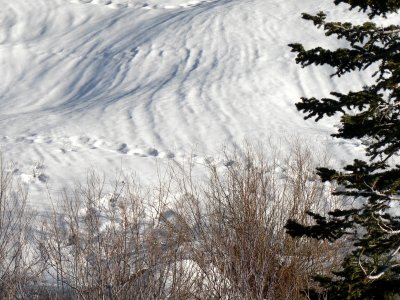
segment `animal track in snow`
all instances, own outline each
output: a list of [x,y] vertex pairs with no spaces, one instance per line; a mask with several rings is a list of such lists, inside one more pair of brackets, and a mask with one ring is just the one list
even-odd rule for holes
[[45,171],[45,167],[42,163],[36,162],[35,161],[32,165],[21,169],[17,168],[13,171],[13,175],[18,175],[22,182],[29,184],[35,183],[36,184],[45,184],[49,181],[49,176],[45,174],[44,169]]
[[[233,166],[234,162],[207,156],[195,155],[197,154],[180,152],[176,153],[167,149],[160,150],[153,147],[138,145],[130,145],[124,142],[118,144],[110,142],[98,137],[92,137],[81,135],[66,137],[67,136],[53,137],[35,134],[28,134],[28,135],[13,137],[0,137],[0,143],[19,143],[30,147],[34,147],[38,153],[46,151],[52,153],[53,157],[58,157],[61,162],[63,155],[67,155],[75,153],[91,151],[100,151],[122,155],[146,158],[158,158],[164,160],[169,160],[173,159],[179,162],[186,162],[202,165],[215,165],[227,167]],[[43,168],[35,166],[30,169],[40,171],[31,173],[34,174],[23,175],[25,181],[39,180],[44,183],[48,180],[48,177],[40,172]],[[92,152],[95,157],[101,154]]]
[[100,138],[96,138],[85,136],[57,137],[57,138],[34,134],[30,134],[32,135],[20,136],[14,138],[8,137],[0,137],[0,141],[7,142],[21,143],[29,145],[35,145],[46,144],[53,148],[55,152],[60,152],[64,154],[68,152],[78,152],[84,150],[98,150],[110,152],[114,152],[117,154],[132,155],[142,157],[157,157],[165,159],[171,159],[175,157],[174,153],[168,150],[161,150],[151,147],[130,147],[127,143],[123,143],[115,145]]

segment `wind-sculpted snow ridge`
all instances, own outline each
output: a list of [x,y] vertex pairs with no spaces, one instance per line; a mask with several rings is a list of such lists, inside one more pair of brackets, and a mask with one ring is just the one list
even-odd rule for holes
[[[326,96],[329,91],[336,89],[337,80],[330,80],[318,75],[313,68],[302,70],[295,64],[287,46],[290,42],[300,41],[313,46],[325,38],[298,17],[302,11],[312,12],[329,9],[331,17],[345,13],[328,5],[313,1],[255,0],[145,0],[141,1],[131,0],[0,0],[0,120],[0,145],[8,158],[18,162],[20,170],[39,163],[45,176],[24,177],[25,181],[35,181],[40,188],[83,178],[90,167],[108,171],[117,169],[134,170],[147,180],[154,178],[157,163],[154,159],[165,162],[195,155],[202,163],[217,155],[223,145],[241,145],[244,139],[251,141],[265,141],[270,137],[299,136],[330,150],[333,156],[343,159],[357,155],[360,145],[346,144],[340,145],[327,137],[334,129],[331,122],[319,123],[305,122],[293,105],[300,96]],[[340,81],[341,88],[355,89],[363,85],[364,79],[356,74]],[[28,172],[15,171],[20,175]]]
[[191,0],[187,1],[181,0],[165,0],[163,1],[157,0],[139,1],[131,0],[67,0],[73,3],[78,3],[89,4],[102,5],[106,6],[110,8],[118,9],[125,8],[133,8],[156,9],[173,9],[185,7],[189,7],[208,2],[218,1],[220,0]]

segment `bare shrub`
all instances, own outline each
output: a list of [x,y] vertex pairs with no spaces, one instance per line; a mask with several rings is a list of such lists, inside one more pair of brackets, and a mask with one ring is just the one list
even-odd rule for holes
[[[330,270],[337,264],[342,241],[334,244],[310,239],[293,239],[285,233],[284,227],[288,218],[295,218],[305,224],[311,221],[305,212],[310,210],[322,213],[340,205],[341,199],[331,196],[331,186],[322,184],[315,174],[315,166],[322,162],[315,158],[315,152],[294,143],[289,155],[284,156],[272,150],[268,156],[250,147],[244,154],[225,155],[226,164],[208,164],[208,177],[197,178],[190,172],[174,167],[168,178],[155,189],[145,189],[133,178],[118,178],[113,185],[106,184],[103,178],[92,173],[85,184],[77,186],[72,192],[66,190],[54,204],[51,212],[42,219],[38,234],[31,232],[30,223],[37,225],[26,211],[27,193],[19,186],[13,186],[11,176],[1,168],[0,195],[0,298],[81,299],[307,299],[307,289],[316,287],[312,279],[315,271]],[[31,243],[27,236],[35,236]]]
[[19,299],[26,298],[34,287],[36,275],[41,271],[37,268],[38,261],[34,251],[34,233],[31,227],[34,217],[33,213],[28,211],[27,204],[27,189],[13,180],[12,172],[8,171],[0,154],[0,299]]
[[298,299],[307,298],[307,289],[314,285],[311,278],[316,270],[327,270],[337,262],[339,245],[334,245],[324,242],[307,239],[299,240],[293,239],[285,233],[284,225],[289,218],[301,219],[303,223],[311,221],[305,212],[311,210],[321,212],[326,211],[339,204],[338,199],[333,198],[328,190],[318,179],[315,173],[316,162],[310,150],[295,143],[286,159],[275,155],[268,158],[255,152],[250,147],[244,156],[233,155],[226,158],[234,164],[222,168],[209,164],[210,177],[209,182],[201,186],[185,174],[180,183],[180,188],[183,195],[177,202],[177,210],[182,217],[182,223],[192,240],[189,252],[192,260],[196,266],[196,271],[192,275],[191,296],[198,299]]
[[173,298],[182,299],[184,292],[181,278],[183,271],[180,245],[183,240],[174,227],[169,225],[168,218],[164,211],[165,199],[167,192],[164,188],[157,194],[146,193],[132,180],[117,181],[111,192],[106,192],[104,180],[92,174],[86,185],[76,190],[72,197],[66,192],[62,200],[62,211],[54,210],[49,219],[44,221],[41,242],[41,250],[48,266],[48,272],[54,283],[53,289],[57,298],[92,299],[158,299]]

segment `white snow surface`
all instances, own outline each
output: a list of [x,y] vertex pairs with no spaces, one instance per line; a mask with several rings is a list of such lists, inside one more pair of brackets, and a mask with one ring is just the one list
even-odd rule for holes
[[326,96],[333,90],[345,91],[360,89],[368,77],[357,73],[339,78],[329,78],[332,69],[311,67],[302,70],[296,63],[287,43],[301,42],[310,47],[319,45],[338,47],[338,42],[333,38],[327,38],[310,23],[300,19],[301,12],[327,11],[332,19],[346,18],[351,21],[362,21],[358,12],[348,12],[346,7],[335,7],[327,1],[305,0],[72,0],[0,0],[0,147],[7,161],[13,161],[12,170],[15,176],[30,185],[35,205],[47,205],[49,200],[42,195],[44,190],[56,191],[67,185],[85,179],[88,169],[93,168],[112,178],[119,170],[132,171],[145,182],[154,181],[160,165],[193,156],[199,164],[210,159],[217,161],[222,146],[241,146],[245,140],[255,143],[286,136],[299,137],[329,153],[341,164],[362,153],[362,145],[357,141],[342,141],[331,138],[337,118],[316,123],[311,120],[305,121],[294,105],[301,96]]

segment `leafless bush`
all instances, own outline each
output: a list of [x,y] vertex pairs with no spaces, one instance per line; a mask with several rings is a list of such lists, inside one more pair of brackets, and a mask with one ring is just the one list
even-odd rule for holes
[[47,299],[306,299],[308,289],[315,286],[311,276],[318,270],[329,270],[338,262],[338,251],[342,245],[307,239],[293,239],[285,233],[284,225],[290,217],[305,223],[311,221],[305,212],[309,210],[322,213],[340,205],[340,199],[331,196],[330,186],[321,183],[315,173],[315,166],[322,162],[315,158],[315,153],[297,143],[286,157],[272,151],[268,156],[249,147],[244,155],[226,155],[227,164],[208,164],[209,177],[195,178],[192,173],[173,168],[170,176],[155,189],[145,189],[133,178],[120,178],[112,185],[105,184],[105,180],[94,174],[89,175],[86,183],[76,187],[73,192],[65,191],[54,204],[52,211],[43,218],[34,234],[28,224],[36,224],[26,211],[27,193],[18,185],[13,185],[11,176],[2,166],[0,176],[0,298]]
[[91,175],[86,185],[76,190],[72,197],[65,192],[62,202],[62,211],[55,210],[49,219],[44,221],[41,242],[41,251],[48,267],[48,272],[55,284],[53,288],[57,297],[65,299],[71,298],[86,299],[162,299],[174,297],[182,299],[184,292],[181,278],[184,271],[180,248],[183,238],[175,229],[168,224],[168,216],[164,210],[166,192],[165,188],[156,194],[145,193],[131,180],[118,181],[110,193],[105,191],[104,181],[95,175]]
[[234,156],[227,159],[235,162],[228,167],[222,168],[209,164],[210,180],[206,185],[200,186],[184,176],[180,185],[183,196],[177,203],[179,213],[182,217],[183,223],[192,239],[190,255],[197,269],[193,274],[193,279],[197,284],[191,286],[191,296],[198,299],[298,299],[307,298],[307,289],[313,285],[312,276],[316,270],[327,270],[337,262],[339,245],[334,245],[324,242],[307,239],[303,240],[294,240],[285,233],[284,226],[289,217],[305,222],[310,221],[305,212],[309,210],[322,212],[339,204],[338,199],[333,198],[315,174],[315,161],[311,151],[297,144],[291,150],[291,154],[284,159],[278,156],[265,157],[256,153],[251,149],[242,157]]
[[26,298],[33,288],[36,276],[41,271],[37,268],[38,262],[34,252],[34,244],[33,231],[31,227],[33,220],[33,213],[28,212],[27,203],[27,191],[21,184],[14,182],[11,171],[7,171],[7,167],[4,163],[0,154],[0,299],[19,299]]

